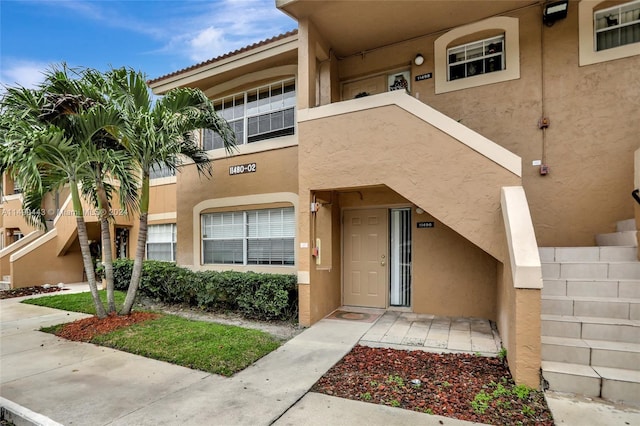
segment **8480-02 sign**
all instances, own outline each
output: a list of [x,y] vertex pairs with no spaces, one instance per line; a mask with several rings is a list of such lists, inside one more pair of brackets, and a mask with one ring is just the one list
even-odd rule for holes
[[256,171],[256,163],[249,163],[247,164],[231,166],[229,168],[229,174],[232,175],[257,172]]

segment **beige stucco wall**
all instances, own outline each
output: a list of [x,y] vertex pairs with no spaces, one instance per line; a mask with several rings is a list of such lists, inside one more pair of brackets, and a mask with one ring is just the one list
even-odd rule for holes
[[362,186],[386,185],[417,205],[496,258],[502,259],[504,255],[504,231],[499,211],[501,186],[519,185],[521,180],[517,176],[434,127],[395,106],[388,106],[299,123],[300,154],[299,158],[301,198],[310,189],[354,188]]
[[503,346],[507,351],[507,357],[510,369],[516,383],[523,384],[538,389],[540,385],[541,346],[541,306],[540,289],[518,289],[514,287],[510,264],[498,264],[498,279],[497,297],[498,313],[497,326],[502,340]]
[[[640,189],[640,148],[635,153],[635,158],[634,165],[635,163],[635,168],[634,189]],[[640,229],[640,204],[634,202],[633,209],[634,207],[636,222],[636,229]],[[636,237],[638,240],[638,260],[640,260],[640,232],[636,233]]]
[[[57,243],[55,237],[38,247],[25,256],[23,256],[11,262],[12,288],[18,288],[46,284],[44,283],[56,284],[60,282],[67,283],[83,282],[84,274],[83,264],[79,244],[75,243],[69,250],[65,256],[57,256]],[[46,259],[46,263],[42,261]]]
[[177,200],[177,196],[175,178],[173,183],[158,185],[154,185],[150,186],[150,196],[149,213],[150,215],[176,212]]
[[[417,214],[415,205],[400,195],[386,187],[361,188],[356,192],[347,192],[339,195],[340,208],[364,208],[373,206],[394,207],[410,207],[412,211],[412,312],[424,313],[448,316],[460,316],[496,319],[496,260],[485,252],[464,238],[428,213]],[[434,221],[434,228],[417,229],[417,222]],[[342,238],[339,233],[333,238]]]
[[[520,79],[435,95],[435,78],[418,81],[411,80],[411,94],[417,98],[522,157],[523,170],[522,179],[530,205],[538,242],[542,246],[594,245],[594,234],[615,231],[615,222],[633,217],[633,203],[629,196],[633,179],[633,152],[638,146],[637,136],[640,132],[640,123],[632,112],[639,109],[636,92],[628,88],[640,86],[640,55],[586,66],[579,66],[577,2],[571,2],[568,17],[551,27],[542,25],[539,7],[531,7],[507,14],[519,19]],[[339,60],[338,73],[340,81],[347,81],[401,67],[410,68],[413,76],[434,71],[434,41],[443,34],[437,33]],[[543,131],[536,126],[543,113],[552,123],[545,133],[545,161],[552,171],[546,176],[539,175],[539,166],[532,166],[532,160],[543,160]],[[411,62],[417,51],[425,56],[425,63],[418,67]]]
[[[198,266],[200,261],[199,255],[194,257],[194,239],[199,244],[200,238],[199,234],[194,234],[194,206],[207,200],[263,194],[280,193],[297,193],[297,147],[281,148],[252,154],[232,156],[213,161],[213,175],[211,179],[199,177],[194,165],[188,165],[183,168],[176,185],[177,195],[176,199],[177,225],[178,229],[177,238],[177,263],[183,265]],[[244,164],[256,162],[256,172],[252,173],[229,175],[229,166]],[[283,200],[275,198],[270,203],[277,203]],[[195,228],[199,230],[199,223],[195,223]],[[195,212],[195,218],[199,217],[199,212]],[[268,200],[263,208],[269,207]],[[253,203],[253,208],[261,208]],[[294,272],[289,268],[284,272]]]

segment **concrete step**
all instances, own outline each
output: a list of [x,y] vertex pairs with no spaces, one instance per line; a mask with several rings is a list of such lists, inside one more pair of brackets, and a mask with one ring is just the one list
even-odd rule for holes
[[542,336],[542,359],[545,361],[560,362],[602,367],[606,367],[640,371],[640,344],[636,343],[625,343],[605,341],[574,339],[559,337]]
[[566,316],[546,314],[541,314],[541,336],[559,337],[590,340],[596,340],[629,343],[636,343],[640,342],[640,321],[638,320],[585,317]]
[[544,279],[543,282],[542,296],[560,296],[583,297],[620,298],[633,298],[640,299],[640,280],[612,280],[606,279],[598,280],[576,279]]
[[593,397],[599,397],[613,401],[622,402],[633,405],[640,405],[640,371],[602,367],[592,367],[578,364],[548,361],[542,361],[542,375],[549,385],[549,389],[557,391],[575,393]]
[[603,261],[583,261],[579,262],[575,261],[561,263],[553,262],[542,262],[542,275],[543,279],[573,279],[596,280],[606,280],[610,279],[623,280],[640,280],[640,261],[613,261],[609,262]]
[[616,225],[616,231],[620,232],[627,231],[632,231],[637,230],[637,227],[636,222],[634,218],[630,219],[624,220],[618,221]]
[[544,314],[567,316],[588,317],[640,320],[640,299],[628,298],[630,299],[618,298],[587,297],[569,296],[552,296],[542,295],[542,301],[541,312]]
[[547,382],[550,390],[573,393],[593,397],[600,397],[601,377],[589,366],[578,364],[547,361],[542,361],[542,375]]
[[610,233],[600,234],[596,234],[596,244],[599,246],[628,246],[637,247],[637,231],[634,230],[630,231],[626,231]]
[[637,261],[637,247],[627,246],[609,246],[599,247],[540,247],[539,251],[541,262],[547,263],[560,262],[587,262],[610,261]]

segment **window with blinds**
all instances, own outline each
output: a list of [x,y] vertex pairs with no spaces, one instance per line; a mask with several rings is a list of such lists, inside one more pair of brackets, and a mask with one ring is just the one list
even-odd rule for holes
[[148,227],[147,246],[146,244],[147,260],[171,261],[174,262],[176,259],[176,224],[161,224],[159,225],[151,225]]
[[490,38],[469,43],[448,49],[448,80],[455,80],[498,71],[505,69],[504,42],[505,36],[501,36]]
[[[229,124],[235,133],[238,145],[251,143],[263,140],[294,134],[296,95],[294,79],[289,79],[223,98],[214,101],[216,110]],[[203,133],[203,149],[208,150],[223,148],[222,138],[215,132],[205,129]]]
[[203,264],[269,265],[293,265],[295,256],[294,244],[295,234],[295,213],[292,207],[236,212],[212,213],[202,215]]
[[596,51],[609,49],[633,43],[640,43],[640,0],[638,0],[609,8],[597,11],[594,14],[595,42]]
[[163,163],[155,163],[150,167],[149,174],[149,178],[154,179],[168,177],[175,176],[175,170],[172,170]]

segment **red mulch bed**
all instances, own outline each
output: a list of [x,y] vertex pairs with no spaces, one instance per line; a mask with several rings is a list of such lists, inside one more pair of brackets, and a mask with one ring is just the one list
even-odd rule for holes
[[[316,383],[311,390],[339,397],[396,407],[469,421],[498,425],[528,424],[533,425],[554,425],[552,415],[547,406],[542,391],[533,391],[525,397],[516,396],[513,382],[506,363],[499,359],[467,354],[439,354],[420,351],[408,351],[368,347],[357,345]],[[472,404],[475,398],[476,410]],[[480,399],[475,396],[482,392]]]
[[32,287],[28,287],[20,288],[5,290],[0,290],[0,299],[5,299],[17,297],[28,296],[37,294],[50,293],[66,290],[57,286],[52,286],[47,288],[40,286],[34,286]]
[[69,340],[87,342],[91,341],[95,336],[108,333],[138,323],[158,318],[160,314],[145,312],[134,312],[129,315],[120,315],[112,314],[102,319],[95,317],[86,318],[62,325],[55,335]]

